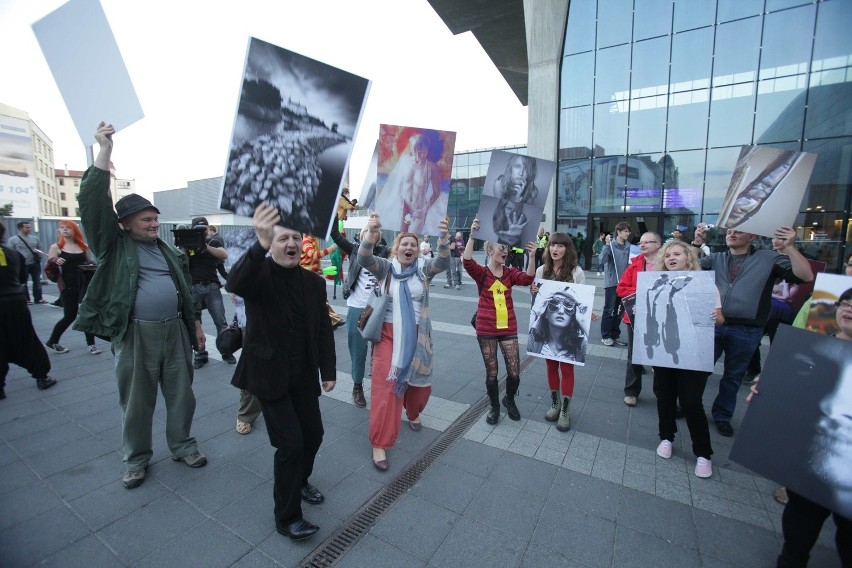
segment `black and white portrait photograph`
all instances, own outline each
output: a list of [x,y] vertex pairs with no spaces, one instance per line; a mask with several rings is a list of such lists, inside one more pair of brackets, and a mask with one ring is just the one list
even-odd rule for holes
[[250,218],[259,203],[267,203],[277,208],[284,226],[320,237],[327,236],[342,186],[353,144],[370,85],[369,80],[252,37],[249,44],[220,200],[220,207]]
[[556,163],[548,160],[502,151],[493,151],[486,177],[479,210],[480,230],[472,235],[477,238],[520,248],[526,243],[535,239],[556,167]]
[[781,325],[774,339],[757,386],[758,394],[753,396],[730,453],[732,460],[845,517],[852,518],[852,341]]
[[534,356],[583,366],[585,362],[594,297],[594,286],[560,282],[549,280],[540,280],[535,283],[538,288],[531,310],[529,334],[527,344],[527,353]]
[[649,271],[638,273],[635,304],[633,358],[634,364],[712,372],[714,368],[714,321],[711,316],[718,302],[713,271]]
[[763,146],[742,146],[718,219],[718,227],[773,237],[778,226],[793,226],[816,161],[816,154],[791,151]]

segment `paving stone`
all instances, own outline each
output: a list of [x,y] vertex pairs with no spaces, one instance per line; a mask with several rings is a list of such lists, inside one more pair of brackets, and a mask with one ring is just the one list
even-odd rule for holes
[[251,550],[250,544],[232,533],[215,521],[209,519],[178,535],[163,546],[141,559],[137,564],[140,568],[150,567],[159,568],[176,564],[175,559],[180,558],[191,559],[195,565],[212,568],[219,567],[228,567]]
[[109,484],[119,478],[123,472],[123,468],[120,457],[114,451],[110,453],[62,471],[49,477],[45,480],[63,500],[71,500]]
[[680,503],[690,506],[692,505],[692,496],[690,489],[681,485],[671,484],[662,480],[657,480],[654,494],[659,497]]
[[[396,502],[379,520],[370,531],[370,535],[377,537],[390,544],[405,543],[406,552],[426,562],[437,550],[452,528],[460,515],[409,493]],[[410,537],[416,534],[416,538]]]
[[[275,532],[273,485],[272,481],[266,481],[223,508],[213,515],[214,519],[247,542],[257,546]],[[303,508],[303,514],[310,519],[314,508],[306,505]]]
[[535,454],[538,448],[538,446],[530,444],[521,443],[516,440],[507,448],[507,451],[525,457],[532,458]]
[[32,433],[15,439],[9,442],[21,456],[29,456],[60,447],[72,442],[91,436],[91,434],[85,429],[76,424],[64,424],[48,429]]
[[470,441],[478,443],[483,443],[490,434],[491,433],[486,431],[472,428],[466,432],[463,438]]
[[483,443],[488,446],[501,450],[505,450],[509,448],[514,440],[514,437],[507,437],[497,433],[492,433],[487,437]]
[[121,566],[121,561],[103,543],[93,536],[87,536],[42,560],[38,565],[44,567],[67,568],[90,568],[96,566]]
[[67,547],[89,535],[87,527],[64,506],[59,506],[32,517],[0,533],[0,557],[4,566],[29,566]]
[[767,560],[776,558],[780,551],[780,542],[775,533],[749,524],[736,521],[701,510],[693,510],[693,516],[695,523],[695,529],[698,535],[700,551],[703,555],[711,556],[738,566],[763,566],[768,564]]
[[561,466],[570,470],[588,475],[591,475],[593,466],[593,462],[590,460],[586,460],[573,455],[569,452],[565,458],[565,460]]
[[255,549],[245,555],[232,565],[232,568],[276,568],[281,566],[272,559],[272,558],[261,551]]
[[627,472],[623,477],[623,485],[626,487],[647,493],[656,494],[656,483],[654,477]]
[[550,428],[541,443],[541,446],[561,451],[561,452],[566,453],[569,449],[574,436],[574,431],[560,432],[555,428]]
[[452,468],[439,462],[427,471],[410,490],[411,493],[420,497],[445,509],[459,513],[463,513],[486,480],[471,473]]
[[692,509],[682,504],[658,498],[648,494],[624,488],[619,497],[618,524],[642,532],[650,534],[683,547],[698,549],[698,544],[695,528],[692,519]]
[[[519,538],[525,540],[531,536],[537,520],[541,506],[545,503],[545,498],[525,492],[505,484],[488,479],[480,488],[465,511],[465,517],[472,519]],[[513,519],[510,524],[505,523],[507,519]]]
[[27,464],[22,461],[16,461],[7,465],[0,467],[0,496],[9,492],[14,491],[31,484],[38,482],[40,478]]
[[203,471],[193,480],[179,488],[176,493],[208,515],[212,514],[234,501],[242,497],[264,482],[264,479],[235,463],[227,463],[220,469],[215,469],[208,472]]
[[520,568],[585,568],[587,565],[563,556],[558,552],[545,547],[544,546],[528,546],[521,561]]
[[507,454],[496,463],[489,477],[490,481],[507,484],[528,493],[546,498],[549,493],[558,469],[552,465],[521,456]]
[[1,532],[44,512],[55,508],[63,503],[44,483],[30,483],[13,490],[0,494],[0,509],[3,513],[0,517],[0,532]]
[[562,469],[557,472],[548,501],[552,500],[608,520],[616,520],[619,496],[622,490],[621,486],[616,484],[572,471]]
[[425,566],[425,562],[390,544],[381,539],[368,534],[357,543],[343,558],[336,566],[343,567],[359,568],[365,566],[373,568],[394,568],[402,566],[415,568]]
[[533,457],[534,459],[557,466],[561,466],[566,456],[566,451],[551,449],[544,446],[537,447],[537,449]]
[[614,543],[615,523],[576,509],[548,500],[541,513],[529,546],[546,547],[559,553],[564,557],[573,559],[589,566],[610,566],[612,561],[612,548]]
[[[461,566],[468,568],[493,568],[497,566],[514,566],[518,564],[526,548],[526,541],[513,534],[508,534],[500,530],[494,530],[489,526],[465,516],[459,519],[429,563],[436,568],[457,568]],[[505,513],[503,518],[513,518]],[[373,565],[371,561],[361,565]],[[397,562],[394,567],[402,565]],[[353,563],[349,566],[359,566]]]
[[623,466],[613,466],[606,464],[602,464],[597,461],[593,463],[591,474],[594,477],[604,480],[620,484],[622,484],[623,480],[624,470]]
[[685,547],[664,539],[631,529],[620,524],[617,526],[613,559],[613,566],[645,568],[649,566],[678,568],[686,566],[700,566],[700,559],[697,549]]

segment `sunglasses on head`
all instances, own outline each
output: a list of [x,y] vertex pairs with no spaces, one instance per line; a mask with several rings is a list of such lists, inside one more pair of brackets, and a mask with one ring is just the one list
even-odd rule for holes
[[552,312],[556,312],[561,309],[567,312],[572,312],[576,310],[576,303],[570,300],[552,300],[548,303],[547,307],[548,311]]

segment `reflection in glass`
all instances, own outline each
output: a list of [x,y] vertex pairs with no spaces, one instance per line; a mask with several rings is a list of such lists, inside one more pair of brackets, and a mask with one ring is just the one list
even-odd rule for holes
[[709,87],[709,79],[711,72],[713,41],[713,28],[707,28],[674,35],[672,41],[671,76],[670,80],[672,92],[700,89]]
[[656,95],[664,95],[668,93],[668,85],[669,79],[667,62],[669,54],[669,36],[633,43],[631,86],[631,96],[635,98]]
[[560,118],[560,136],[559,141],[560,159],[566,159],[590,156],[592,145],[592,105],[583,107],[576,107],[562,110]]
[[740,153],[740,146],[735,147],[712,149],[707,151],[706,173],[705,178],[703,212],[708,213],[718,213],[720,209],[725,196]]
[[671,152],[664,157],[663,163],[665,189],[663,195],[663,207],[665,211],[700,212],[704,169],[705,151],[700,150],[680,152]]
[[597,52],[595,91],[595,102],[604,102],[614,100],[622,100],[628,98],[630,81],[630,47],[625,45],[611,48],[602,49]]
[[627,157],[625,179],[626,210],[634,212],[647,211],[658,211],[661,205],[665,159],[661,153],[645,155],[631,155]]
[[715,0],[679,0],[675,2],[674,17],[674,24],[673,28],[675,33],[687,30],[708,26],[714,23],[716,10],[716,4]]
[[852,2],[827,2],[819,4],[818,9],[816,35],[814,39],[814,48],[812,70],[817,71],[833,68],[846,68],[850,63],[850,57],[852,53],[852,36],[849,32],[849,24],[852,19]]
[[626,101],[619,103],[606,103],[595,105],[594,116],[594,133],[593,140],[595,147],[595,155],[610,155],[625,154],[627,143],[628,107]]
[[557,179],[556,190],[556,199],[557,217],[565,217],[571,215],[585,215],[589,213],[591,178],[592,180],[591,169],[592,161],[587,159],[560,162]]
[[594,49],[595,43],[596,0],[573,0],[570,4],[567,21],[564,51],[565,55],[582,52]]
[[600,48],[623,44],[631,41],[633,10],[633,0],[606,0],[605,6],[606,12],[605,18],[601,18],[598,23],[597,36],[597,47]]
[[629,153],[634,154],[664,151],[665,146],[665,139],[667,111],[666,106],[667,97],[662,96],[630,100],[630,106]]
[[815,72],[811,74],[811,81],[808,93],[808,105],[806,117],[805,134],[805,139],[852,135],[852,107],[849,103],[852,98],[852,66],[842,69],[833,69],[822,72]]
[[715,49],[715,54],[713,62],[713,86],[737,83],[750,82],[755,81],[760,50],[761,18],[757,17],[717,26]]
[[801,139],[806,97],[805,91],[807,75],[800,75],[767,80],[759,82],[756,109],[754,141],[760,144]]
[[838,265],[842,265],[844,260],[840,251],[841,244],[846,240],[842,230],[845,215],[841,213],[827,213],[820,210],[812,210],[805,213],[801,213],[797,216],[795,224],[801,235],[801,241],[797,244],[802,247],[805,255],[810,258],[825,262],[829,271],[837,270]]
[[671,30],[672,14],[672,4],[671,0],[635,0],[634,16],[633,27],[634,25],[633,38],[634,41],[670,34]]
[[594,51],[570,56],[563,58],[561,90],[561,108],[590,104],[593,102],[594,76]]
[[834,139],[806,141],[803,147],[803,151],[817,153],[817,158],[810,182],[805,194],[802,205],[804,209],[827,211],[842,211],[845,206],[844,202],[847,194],[852,190],[852,158],[852,137]]
[[763,0],[718,0],[717,17],[717,22],[721,23],[742,18],[761,14],[763,7]]
[[752,139],[754,116],[755,94],[755,83],[750,83],[715,87],[711,92],[710,119],[709,125],[708,146],[713,147],[750,144]]
[[625,176],[627,169],[627,159],[623,156],[613,156],[609,157],[597,158],[592,160],[591,208],[595,211],[623,211],[624,205],[624,198]]
[[807,4],[811,4],[814,0],[766,0],[766,12],[773,12],[779,10],[783,10],[787,8]]
[[675,93],[669,96],[669,106],[667,141],[667,147],[668,151],[700,148],[704,148],[706,144],[708,111],[709,107],[709,89],[680,93]]
[[815,5],[811,5],[766,15],[764,19],[763,44],[761,56],[759,79],[763,79],[793,75],[807,72],[809,67],[815,12]]

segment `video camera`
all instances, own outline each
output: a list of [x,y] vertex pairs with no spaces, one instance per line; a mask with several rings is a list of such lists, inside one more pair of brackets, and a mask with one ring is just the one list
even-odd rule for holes
[[198,252],[202,250],[206,247],[206,240],[207,230],[206,226],[191,227],[185,224],[179,224],[172,231],[174,238],[174,243],[176,247],[183,248],[193,251]]

